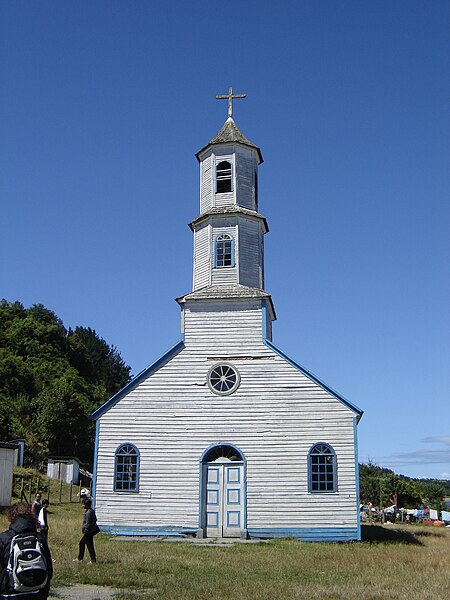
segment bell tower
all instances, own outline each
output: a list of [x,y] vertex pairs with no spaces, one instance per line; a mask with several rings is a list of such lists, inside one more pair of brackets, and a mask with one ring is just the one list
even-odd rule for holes
[[245,94],[233,94],[231,87],[228,95],[216,97],[228,99],[228,117],[221,129],[196,155],[200,169],[200,213],[189,225],[194,235],[193,276],[193,291],[178,300],[182,308],[195,302],[198,308],[200,303],[218,303],[222,300],[229,304],[232,299],[237,300],[233,305],[233,310],[244,310],[249,299],[268,299],[264,306],[269,305],[267,332],[271,331],[271,323],[275,315],[270,295],[264,291],[264,236],[268,231],[267,220],[258,211],[258,169],[263,160],[260,148],[246,138],[237,126],[232,115],[232,101],[236,98],[244,98]]
[[209,286],[238,284],[260,289],[264,289],[263,238],[268,229],[266,220],[258,211],[258,167],[263,161],[260,149],[245,137],[234,122],[232,115],[232,99],[238,97],[246,97],[242,94],[233,95],[230,87],[229,96],[222,96],[229,99],[228,118],[216,136],[196,154],[200,167],[200,215],[189,224],[194,234],[194,266],[193,291]]

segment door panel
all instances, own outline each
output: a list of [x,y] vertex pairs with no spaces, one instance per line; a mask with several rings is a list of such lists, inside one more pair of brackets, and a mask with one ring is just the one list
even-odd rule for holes
[[244,524],[244,495],[243,464],[225,464],[209,463],[206,468],[206,533],[207,537],[239,537]]
[[243,527],[243,465],[223,465],[224,469],[223,518],[223,537],[240,537],[240,531]]
[[206,494],[206,517],[207,537],[222,537],[222,515],[221,502],[223,482],[223,470],[221,465],[208,465],[206,473],[207,473],[206,479],[207,483]]

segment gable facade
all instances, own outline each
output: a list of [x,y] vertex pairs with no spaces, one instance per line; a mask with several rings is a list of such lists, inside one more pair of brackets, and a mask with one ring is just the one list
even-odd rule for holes
[[[295,537],[306,540],[347,540],[360,539],[356,427],[362,412],[276,348],[272,342],[272,323],[276,316],[270,296],[264,289],[263,237],[269,228],[257,209],[257,169],[262,160],[261,151],[247,140],[229,118],[216,138],[197,155],[200,162],[200,216],[190,224],[194,234],[194,272],[193,291],[178,300],[181,308],[183,339],[93,414],[97,422],[94,493],[99,524],[104,532],[131,535],[196,535],[202,537]],[[221,158],[232,164],[231,175],[231,191],[216,192],[215,169]],[[217,237],[225,235],[233,240],[233,260],[219,261],[220,268],[215,257]],[[228,177],[229,169],[222,165],[218,175]]]

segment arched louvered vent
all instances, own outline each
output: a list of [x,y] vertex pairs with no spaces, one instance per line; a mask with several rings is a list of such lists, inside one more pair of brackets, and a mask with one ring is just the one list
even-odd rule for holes
[[203,459],[203,462],[227,462],[229,461],[234,462],[239,461],[243,461],[243,458],[240,453],[237,449],[229,445],[218,445],[210,449]]

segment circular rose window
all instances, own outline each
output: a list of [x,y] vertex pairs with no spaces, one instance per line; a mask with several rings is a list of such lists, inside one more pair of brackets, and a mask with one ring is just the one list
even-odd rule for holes
[[208,374],[208,385],[212,392],[221,395],[225,395],[233,393],[238,388],[240,381],[240,377],[238,371],[231,365],[227,363],[220,363],[211,368]]

